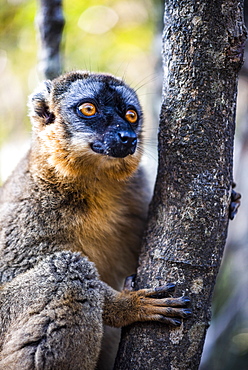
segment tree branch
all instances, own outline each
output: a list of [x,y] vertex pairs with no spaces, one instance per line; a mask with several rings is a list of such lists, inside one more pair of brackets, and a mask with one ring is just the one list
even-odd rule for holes
[[167,282],[177,282],[178,288],[177,295],[190,295],[192,302],[193,318],[184,322],[180,328],[173,329],[158,323],[135,324],[130,328],[124,328],[115,369],[119,370],[136,368],[145,369],[198,369],[206,332],[210,319],[210,304],[215,281],[220,265],[227,234],[228,216],[232,179],[232,164],[237,82],[237,74],[242,64],[245,35],[241,2],[237,0],[194,1],[167,0],[165,6],[163,45],[164,80],[159,137],[159,166],[154,195],[150,208],[149,222],[144,240],[137,277],[137,288],[153,286]]

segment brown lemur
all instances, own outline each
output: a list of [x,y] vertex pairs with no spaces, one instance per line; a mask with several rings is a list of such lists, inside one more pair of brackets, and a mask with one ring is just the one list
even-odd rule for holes
[[154,320],[173,325],[180,325],[181,319],[189,317],[191,313],[187,307],[188,297],[173,298],[168,296],[173,289],[173,283],[154,289],[132,290],[122,289],[125,277],[135,272],[149,200],[145,178],[140,163],[143,148],[142,139],[142,112],[136,93],[121,80],[110,75],[81,72],[72,72],[51,81],[45,81],[30,98],[30,114],[33,127],[31,149],[1,189],[0,198],[0,315],[1,322],[0,343],[0,369],[70,369],[74,370],[112,369],[115,348],[118,344],[108,326],[119,328],[137,321]]

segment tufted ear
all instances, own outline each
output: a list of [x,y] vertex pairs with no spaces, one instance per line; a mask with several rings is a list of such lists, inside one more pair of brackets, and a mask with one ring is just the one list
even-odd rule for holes
[[30,95],[29,102],[30,117],[33,118],[40,118],[43,124],[49,124],[53,122],[55,117],[54,118],[54,114],[50,111],[49,107],[50,95],[52,87],[52,82],[49,80],[45,80],[47,81],[42,82],[34,92],[34,93]]

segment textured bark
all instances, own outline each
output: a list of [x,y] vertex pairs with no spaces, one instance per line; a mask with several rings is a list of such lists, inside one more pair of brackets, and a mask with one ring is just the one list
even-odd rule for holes
[[124,328],[115,369],[198,369],[205,336],[210,319],[211,296],[221,261],[227,233],[228,217],[232,179],[232,165],[237,83],[237,75],[242,63],[245,34],[241,2],[236,0],[206,0],[197,2],[193,0],[167,0],[165,4],[165,24],[163,38],[164,79],[159,140],[159,166],[154,196],[150,208],[149,222],[144,240],[136,282],[137,288],[153,286],[167,282],[177,282],[177,295],[189,295],[192,301],[193,318],[186,321],[178,328],[170,328],[158,323],[136,324],[129,328]]
[[39,26],[41,42],[40,59],[39,65],[42,72],[47,79],[52,79],[60,75],[62,71],[62,66],[60,48],[61,41],[64,24],[65,23],[62,10],[62,0],[40,0],[40,10],[37,19],[38,26]]

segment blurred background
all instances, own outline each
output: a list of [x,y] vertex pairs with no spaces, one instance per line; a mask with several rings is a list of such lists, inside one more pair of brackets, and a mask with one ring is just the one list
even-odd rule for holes
[[[161,56],[161,36],[163,12],[163,1],[159,0],[72,0],[63,0],[63,6],[66,23],[63,35],[62,47],[64,71],[83,69],[99,72],[109,72],[124,78],[137,91],[145,112],[146,126],[146,160],[153,175],[156,170],[156,138],[162,87]],[[213,318],[209,329],[202,359],[201,370],[248,370],[248,364],[248,196],[248,115],[248,56],[240,74],[239,83],[234,163],[234,177],[237,191],[242,193],[242,203],[236,219],[230,223],[228,240],[222,265],[215,290],[213,306]],[[0,184],[4,181],[29,147],[31,129],[27,113],[27,97],[44,77],[39,69],[38,56],[40,45],[36,23],[36,19],[39,3],[34,0],[0,0],[0,173]],[[248,6],[245,0],[245,11]]]
[[[62,48],[64,71],[69,71],[78,69],[99,72],[109,72],[123,78],[138,92],[146,114],[146,125],[149,138],[152,149],[148,149],[156,167],[156,155],[152,154],[156,147],[152,137],[156,138],[156,127],[152,126],[152,121],[157,124],[158,120],[161,91],[161,68],[160,63],[161,37],[157,37],[162,23],[162,2],[151,0],[86,0],[63,0],[64,17],[66,22],[63,35]],[[36,20],[39,7],[39,1],[31,0],[0,0],[0,76],[1,80],[0,91],[0,182],[4,181],[29,145],[30,129],[29,120],[27,116],[27,97],[43,78],[38,61],[39,57],[40,43]],[[156,69],[160,70],[160,75],[155,72]]]

